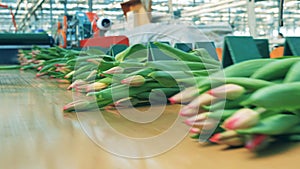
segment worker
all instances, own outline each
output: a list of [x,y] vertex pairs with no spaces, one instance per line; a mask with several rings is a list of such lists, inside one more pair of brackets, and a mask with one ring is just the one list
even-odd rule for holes
[[284,40],[284,36],[280,31],[277,36],[276,43],[274,47],[275,48],[282,46],[284,46],[285,38]]
[[280,32],[279,32],[275,40],[273,48],[270,54],[270,58],[279,58],[283,56],[284,54],[284,46],[285,40],[284,35]]
[[280,32],[279,31],[277,38],[279,39],[283,39],[284,37],[282,33]]

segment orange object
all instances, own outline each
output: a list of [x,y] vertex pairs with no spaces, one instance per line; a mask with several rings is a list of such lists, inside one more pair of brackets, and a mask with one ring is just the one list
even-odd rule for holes
[[284,54],[284,47],[282,46],[280,46],[271,51],[270,56],[270,58],[279,58],[283,56]]
[[57,30],[62,29],[61,21],[60,23],[58,20],[57,25]]
[[92,30],[94,34],[94,36],[100,36],[100,32],[99,27],[98,29],[96,22],[97,24],[97,21],[99,18],[97,14],[92,12],[86,12],[86,14],[88,18],[91,23],[92,27]]
[[5,8],[10,8],[10,13],[12,17],[12,22],[15,29],[15,32],[17,32],[17,25],[15,19],[15,17],[12,11],[12,7],[7,6],[9,5],[0,4],[0,7]]
[[59,43],[59,47],[66,48],[67,46],[67,40],[66,33],[63,29],[59,29],[57,32],[58,39]]
[[134,6],[138,5],[140,6],[142,2],[140,1],[142,0],[129,0],[129,1],[121,3],[121,7],[126,18],[127,16],[127,12],[132,11]]
[[0,4],[0,7],[4,8],[8,8],[8,5]]
[[116,44],[124,44],[128,46],[129,46],[129,39],[125,36],[105,36],[107,37],[96,36],[96,37],[85,39],[80,41],[80,46],[81,48],[91,46],[99,46],[105,48],[109,48],[111,45]]
[[216,48],[216,51],[219,61],[222,61],[222,48]]
[[67,46],[67,39],[66,35],[67,25],[67,18],[65,15],[63,18],[63,24],[62,26],[61,22],[58,21],[57,24],[57,32],[56,34],[58,42],[59,47],[66,48]]
[[17,31],[17,25],[15,19],[15,17],[12,11],[12,8],[10,8],[10,13],[12,17],[12,22],[14,26],[15,30],[16,33]]
[[68,28],[67,20],[67,16],[63,16],[63,29],[66,33],[67,31],[67,26]]

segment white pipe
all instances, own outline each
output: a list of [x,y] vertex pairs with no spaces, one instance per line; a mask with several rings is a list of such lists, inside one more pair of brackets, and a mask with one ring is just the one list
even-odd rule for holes
[[171,15],[172,17],[173,15],[173,4],[172,0],[168,0],[169,12]]
[[218,6],[210,8],[204,8],[200,10],[194,12],[184,13],[183,12],[182,17],[186,17],[198,15],[204,14],[212,12],[216,12],[220,10],[225,9],[241,6],[247,5],[246,4],[246,0],[242,0],[244,1],[240,1],[227,4],[220,6]]
[[248,22],[249,31],[251,36],[256,37],[256,22],[255,7],[255,0],[250,0],[249,2],[248,0],[247,6]]

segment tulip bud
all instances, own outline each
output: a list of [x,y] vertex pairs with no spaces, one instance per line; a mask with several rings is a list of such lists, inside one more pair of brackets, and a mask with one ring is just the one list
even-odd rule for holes
[[21,53],[20,52],[17,56],[21,57],[25,57],[25,54]]
[[82,85],[86,85],[84,84],[88,83],[82,80],[75,80],[67,89],[69,90],[73,88],[77,88],[75,87]]
[[46,75],[47,73],[48,72],[44,72],[42,73],[38,73],[37,72],[36,77],[40,77]]
[[53,66],[58,67],[64,67],[68,65],[65,63],[58,63]]
[[113,104],[117,107],[130,107],[134,106],[139,103],[140,100],[139,100],[135,98],[129,97],[124,98],[120,99]]
[[86,78],[86,80],[94,80],[96,78],[97,70],[94,70],[90,72],[90,73]]
[[254,135],[250,137],[251,138],[246,141],[246,143],[245,148],[249,149],[251,151],[257,151],[262,149],[266,147],[272,140],[269,136],[262,134],[256,134],[258,135]]
[[188,131],[191,133],[198,134],[201,132],[201,129],[197,128],[192,128]]
[[63,111],[69,112],[71,111],[75,111],[77,109],[83,110],[84,109],[87,107],[88,107],[89,103],[88,101],[82,100],[76,100],[78,101],[74,101],[68,104],[63,107]]
[[117,67],[113,67],[108,70],[107,70],[102,73],[109,74],[119,74],[123,73],[124,69],[122,67],[116,66]]
[[206,105],[210,105],[212,102],[217,100],[217,98],[209,94],[203,93],[205,94],[202,94],[196,98],[187,105],[187,107],[194,108],[200,108],[202,106]]
[[74,70],[70,72],[63,77],[65,78],[69,78],[76,72]]
[[87,87],[90,85],[88,84],[84,84],[82,85],[77,86],[73,89],[76,89],[74,90],[78,92],[85,93],[87,89]]
[[231,146],[240,146],[244,145],[244,139],[240,136],[238,135],[236,131],[232,130],[230,130],[220,133],[214,134],[209,140],[212,142],[220,144],[225,144]]
[[259,121],[259,114],[258,112],[248,108],[244,108],[239,110],[227,119],[224,121],[223,126],[226,129],[232,130],[239,129],[243,129],[251,127],[256,125]]
[[196,122],[201,122],[205,121],[208,117],[208,115],[212,112],[204,112],[206,113],[202,113],[192,117],[185,120],[184,122],[189,125],[190,124],[192,124]]
[[42,66],[40,66],[36,69],[39,71],[44,67]]
[[216,128],[218,124],[218,121],[211,119],[206,119],[206,120],[194,122],[185,121],[185,123],[189,126],[193,127],[194,128],[198,128],[202,130],[209,131],[207,130],[212,130]]
[[171,104],[180,103],[184,103],[192,101],[193,99],[197,97],[198,93],[199,90],[195,87],[191,87],[184,89],[184,90],[168,99],[169,100]]
[[131,76],[127,78],[122,80],[121,82],[122,84],[126,84],[130,86],[135,86],[135,87],[143,85],[145,82],[145,78],[143,76],[139,75],[133,75],[135,76]]
[[63,84],[70,84],[70,81],[66,79],[57,79],[57,82]]
[[218,144],[225,144],[231,146],[243,146],[244,144],[244,142],[242,138],[240,137],[233,137],[235,138],[231,138],[223,140]]
[[70,70],[64,67],[58,67],[54,70],[57,72],[60,72],[64,74],[68,73]]
[[108,85],[105,83],[97,82],[95,82],[86,86],[86,92],[99,91],[107,87]]
[[215,88],[208,91],[208,95],[209,94],[216,97],[221,98],[225,98],[231,100],[233,100],[239,97],[245,93],[245,88],[241,86],[233,84],[226,84]]
[[186,106],[182,108],[179,113],[180,116],[187,117],[193,116],[197,114],[198,114],[199,110],[198,108],[190,108]]
[[98,59],[87,59],[87,62],[90,62],[96,64],[94,65],[99,65],[100,64],[100,60]]

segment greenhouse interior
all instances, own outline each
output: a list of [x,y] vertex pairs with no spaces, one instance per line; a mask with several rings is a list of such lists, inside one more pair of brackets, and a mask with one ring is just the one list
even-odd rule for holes
[[0,5],[0,95],[1,101],[0,126],[0,169],[15,169],[182,169],[203,167],[207,169],[221,168],[226,169],[299,169],[297,163],[300,158],[300,101],[300,1],[295,0],[100,0],[1,0]]

